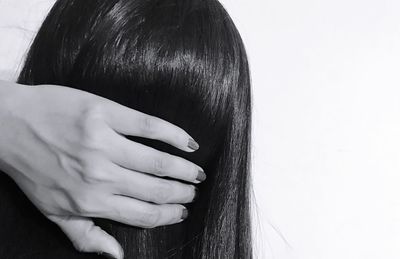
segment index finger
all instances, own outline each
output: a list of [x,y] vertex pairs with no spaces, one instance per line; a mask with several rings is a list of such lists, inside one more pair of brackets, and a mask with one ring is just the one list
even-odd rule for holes
[[185,131],[177,126],[157,117],[146,114],[124,106],[112,101],[107,100],[104,105],[104,113],[106,122],[112,129],[121,134],[140,137],[162,141],[182,150],[188,152],[196,151],[199,147],[198,143]]

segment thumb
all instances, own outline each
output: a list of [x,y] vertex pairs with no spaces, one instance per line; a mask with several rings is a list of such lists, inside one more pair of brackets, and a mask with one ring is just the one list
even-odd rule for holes
[[110,235],[99,227],[95,225],[91,219],[81,217],[71,216],[66,217],[56,216],[48,216],[48,218],[60,227],[62,231],[66,234],[73,244],[76,249],[81,252],[95,252],[103,254],[108,254],[112,257],[118,259],[123,259],[124,255],[123,250],[119,243]]

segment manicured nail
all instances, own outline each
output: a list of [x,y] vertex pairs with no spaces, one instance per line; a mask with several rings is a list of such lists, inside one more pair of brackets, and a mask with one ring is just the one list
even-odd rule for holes
[[181,220],[185,220],[188,216],[188,212],[187,208],[184,208],[182,212]]
[[103,251],[102,255],[107,258],[112,259],[116,259],[116,257],[115,257],[111,254],[104,252]]
[[195,187],[194,190],[195,192],[194,197],[192,201],[193,202],[194,202],[198,199],[199,195],[199,191],[198,187]]
[[199,169],[201,170],[198,170],[198,174],[196,178],[197,181],[202,182],[206,179],[206,175],[203,170]]
[[188,142],[188,147],[193,150],[195,151],[199,149],[199,145],[194,139],[190,138]]

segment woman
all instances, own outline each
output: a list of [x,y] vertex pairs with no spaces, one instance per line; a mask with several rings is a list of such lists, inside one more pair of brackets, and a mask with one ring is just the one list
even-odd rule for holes
[[[130,139],[174,155],[180,156],[198,165],[208,173],[206,181],[198,186],[201,194],[196,202],[187,206],[191,216],[185,221],[179,224],[151,229],[140,229],[96,218],[95,223],[119,240],[125,252],[125,258],[251,258],[249,207],[250,87],[248,64],[243,44],[234,25],[221,5],[216,0],[107,0],[86,1],[72,0],[58,0],[43,24],[32,46],[19,79],[19,83],[34,85],[53,84],[66,85],[105,97],[124,105],[171,122],[188,131],[202,148],[194,153],[184,153],[161,143],[140,138]],[[9,210],[2,217],[7,235],[0,258],[94,258],[98,256],[75,252],[60,231],[32,207],[24,208],[29,205],[24,197],[15,198],[11,195],[1,195]],[[124,202],[128,207],[142,203],[146,199],[128,187],[124,192],[98,197],[98,203]],[[99,172],[86,180],[96,182],[101,186],[110,184],[108,165],[99,165],[95,170]],[[99,211],[94,207],[85,209],[85,215],[95,217]],[[132,222],[118,217],[118,213],[110,211],[111,218],[128,224]],[[115,158],[115,163],[121,168],[128,166]],[[16,187],[8,183],[8,191],[13,192]],[[157,221],[150,212],[147,221]],[[92,120],[90,127],[96,127],[96,120]],[[130,177],[119,171],[120,177]],[[155,169],[165,167],[161,162]],[[106,147],[93,146],[94,150]],[[173,175],[165,175],[169,178],[178,178]],[[13,179],[18,185],[20,179]],[[72,211],[77,204],[71,204]],[[124,141],[121,137],[114,141]],[[112,141],[107,148],[112,149]],[[176,180],[173,184],[182,184]]]

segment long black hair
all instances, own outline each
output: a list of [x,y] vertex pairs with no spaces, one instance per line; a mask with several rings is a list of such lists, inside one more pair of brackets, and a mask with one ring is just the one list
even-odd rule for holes
[[[58,0],[44,22],[31,47],[18,82],[31,85],[46,84],[58,84],[80,89],[105,97],[135,109],[167,120],[186,130],[199,142],[201,149],[193,153],[183,153],[163,143],[136,138],[131,139],[185,158],[203,167],[208,177],[206,181],[199,185],[201,198],[189,206],[190,217],[182,223],[153,229],[141,229],[98,218],[95,222],[116,238],[124,249],[126,258],[252,258],[250,223],[249,179],[251,106],[249,70],[244,46],[238,32],[228,14],[217,0]],[[80,254],[74,250],[66,238],[51,223],[41,219],[37,216],[17,224],[25,224],[24,229],[32,229],[26,237],[30,253],[37,253],[29,258],[96,258],[98,255]]]

